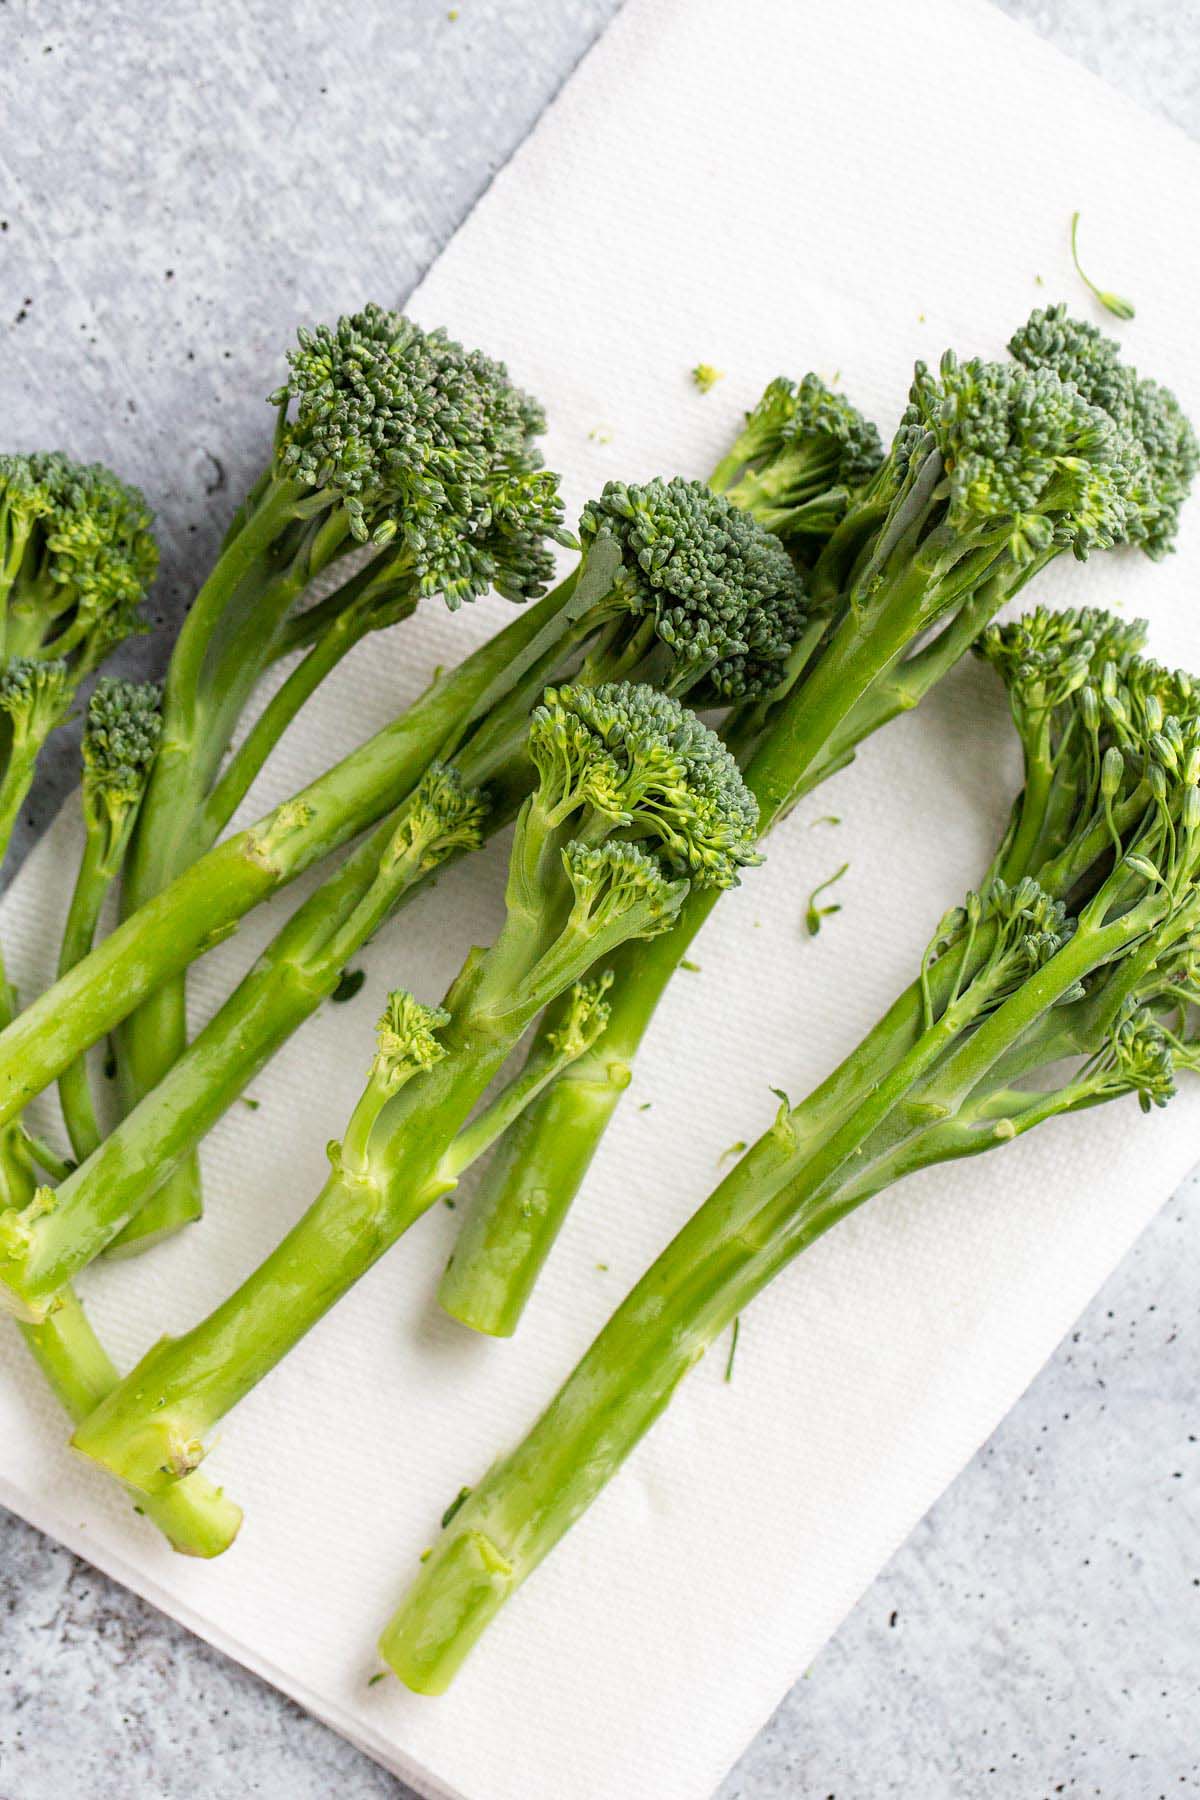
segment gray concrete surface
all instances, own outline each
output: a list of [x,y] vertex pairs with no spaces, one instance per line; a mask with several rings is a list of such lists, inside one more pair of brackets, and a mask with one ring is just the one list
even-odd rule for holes
[[[0,0],[0,408],[20,448],[75,417],[77,454],[107,455],[161,496],[165,567],[157,598],[164,619],[177,616],[218,530],[214,494],[237,491],[259,453],[263,362],[298,318],[335,310],[368,287],[399,296],[408,290],[614,11],[619,0],[462,0],[457,11],[433,0],[200,3],[175,16],[143,0],[94,8],[79,0]],[[1193,1182],[1163,1212],[1022,1402],[894,1560],[723,1785],[717,1800],[1027,1800],[1060,1794],[1142,1800],[1200,1791],[1200,1200]],[[97,1800],[405,1798],[407,1790],[277,1694],[16,1519],[0,1516],[0,1800],[48,1800],[69,1791]],[[1004,0],[1009,10],[1142,102],[1200,136],[1200,9],[1159,0]],[[230,158],[227,138],[267,130],[284,141],[283,163],[311,202],[307,232],[288,237],[255,158]],[[20,831],[26,847],[74,778],[66,744],[32,798]],[[395,99],[379,117],[358,112],[355,66],[387,52]],[[184,429],[144,402],[165,362]],[[371,197],[382,179],[404,196],[381,243]],[[204,370],[215,343],[238,377],[217,391]],[[161,639],[136,645],[129,666],[152,668]],[[213,238],[214,205],[229,229]]]

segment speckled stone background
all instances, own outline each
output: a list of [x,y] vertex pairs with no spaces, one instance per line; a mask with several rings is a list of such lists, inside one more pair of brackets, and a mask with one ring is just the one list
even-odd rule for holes
[[[357,300],[361,246],[395,299],[409,290],[615,10],[619,0],[401,0],[244,0],[236,9],[205,0],[170,18],[151,0],[94,7],[81,0],[0,0],[0,416],[13,447],[29,447],[71,413],[63,398],[82,393],[80,454],[105,455],[160,497],[165,572],[156,595],[164,619],[177,617],[260,448],[262,371],[277,356],[276,323]],[[717,1800],[1024,1800],[1061,1794],[1147,1800],[1200,1790],[1200,1205],[1194,1183],[1169,1205],[1011,1416],[900,1552],[723,1785]],[[406,1798],[409,1791],[287,1701],[14,1518],[0,1514],[0,1800],[183,1800]],[[1200,8],[1167,0],[1003,0],[1006,10],[1193,135],[1200,135]],[[288,244],[273,194],[258,190],[264,134],[272,134],[312,207],[302,242]],[[30,802],[17,848],[26,848],[74,780],[72,746],[62,745]],[[356,101],[355,66],[386,57],[395,103],[364,117]],[[371,195],[381,181],[403,194],[399,228],[384,247],[372,240]],[[166,362],[183,425],[152,404]],[[211,133],[236,134],[245,158],[209,157]],[[224,239],[213,223],[234,205],[255,224]],[[126,665],[156,668],[163,639],[137,644]],[[230,380],[210,381],[214,345]],[[97,397],[122,396],[106,418]]]

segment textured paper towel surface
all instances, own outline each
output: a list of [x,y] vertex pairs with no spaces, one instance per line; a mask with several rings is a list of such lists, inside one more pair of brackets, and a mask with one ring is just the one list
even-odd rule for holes
[[[793,819],[761,870],[721,906],[664,1012],[520,1338],[481,1344],[439,1318],[430,1300],[456,1218],[439,1208],[226,1424],[212,1467],[248,1509],[242,1539],[217,1566],[193,1565],[162,1550],[121,1498],[63,1452],[63,1424],[10,1333],[0,1343],[0,1497],[290,1691],[427,1791],[479,1800],[702,1800],[899,1541],[1009,1406],[1138,1230],[1195,1160],[1200,1107],[1191,1095],[1150,1121],[1126,1106],[1051,1129],[987,1160],[908,1184],[843,1227],[767,1294],[746,1319],[732,1386],[710,1358],[615,1484],[494,1629],[449,1698],[428,1703],[369,1682],[373,1640],[448,1499],[520,1431],[640,1269],[711,1185],[721,1150],[768,1120],[774,1083],[798,1095],[852,1044],[913,969],[932,923],[978,874],[1004,819],[1017,771],[1001,707],[984,671],[967,666]],[[795,4],[793,0],[634,0],[425,281],[413,310],[501,353],[550,407],[550,461],[566,470],[572,504],[607,477],[707,469],[763,380],[782,369],[832,374],[889,429],[914,356],[997,351],[1031,305],[1064,296],[1085,304],[1066,259],[1066,218],[1082,206],[1096,272],[1138,300],[1129,352],[1200,410],[1192,317],[1200,250],[1178,227],[1200,200],[1197,153],[1030,36],[975,4]],[[435,998],[470,944],[495,927],[502,845],[450,873],[371,948],[361,997],[325,1011],[286,1049],[205,1148],[209,1219],[144,1261],[95,1271],[86,1294],[119,1360],[198,1317],[268,1248],[323,1179],[323,1147],[359,1090],[379,1001],[396,981]],[[450,618],[436,611],[358,654],[315,704],[252,799],[255,813],[309,776],[402,703],[497,621],[490,604]],[[1126,557],[1054,572],[1041,593],[1149,611],[1161,658],[1199,662],[1200,519],[1191,517],[1179,557],[1162,569]],[[0,917],[16,978],[29,989],[48,977],[77,832],[68,810],[30,861]],[[286,894],[197,971],[192,993],[199,1020],[295,901]],[[849,857],[840,913],[815,942],[801,931],[806,892]],[[696,395],[685,371],[702,358],[729,372],[710,397]]]

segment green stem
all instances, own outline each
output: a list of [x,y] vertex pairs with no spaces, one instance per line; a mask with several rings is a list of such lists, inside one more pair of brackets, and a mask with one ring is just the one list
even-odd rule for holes
[[425,876],[420,853],[381,868],[381,860],[395,833],[398,814],[385,820],[287,923],[214,1016],[157,1084],[57,1189],[54,1207],[22,1231],[9,1219],[9,1231],[19,1239],[6,1260],[0,1262],[0,1294],[30,1315],[46,1310],[59,1290],[146,1211],[173,1173],[279,1048],[334,989],[347,956],[369,939],[389,913]]
[[[1080,934],[971,1034],[971,1028],[988,999],[986,964],[975,996],[968,987],[896,1057],[896,1007],[842,1066],[843,1090],[831,1112],[829,1083],[792,1112],[785,1110],[680,1231],[626,1298],[518,1448],[492,1468],[454,1516],[382,1636],[381,1653],[400,1678],[421,1693],[444,1692],[488,1622],[599,1493],[666,1406],[685,1374],[776,1274],[894,1174],[871,1163],[871,1147],[894,1126],[901,1144],[917,1145],[927,1126],[925,1146],[905,1150],[902,1173],[962,1150],[931,1114],[946,1099],[943,1071],[990,1036],[981,1066],[990,1067],[1090,969],[1116,951],[1120,927],[1104,927],[1084,942]],[[1033,1101],[1031,1123],[1057,1110]],[[1006,1141],[1011,1132],[992,1132],[990,1143]],[[903,1016],[911,1002],[911,991],[897,1003]],[[881,1080],[881,1060],[893,1063]]]
[[[373,628],[369,595],[368,568],[345,584],[334,597],[341,601],[332,621],[273,696],[243,742],[230,759],[204,805],[199,835],[201,849],[207,849],[228,823],[270,755],[299,711],[328,675]],[[356,600],[354,590],[357,585],[362,589]],[[409,610],[416,610],[415,597]]]
[[[450,1053],[410,1086],[421,1098],[390,1123],[386,1145],[370,1157],[365,1169],[347,1168],[339,1155],[321,1193],[285,1238],[222,1305],[182,1338],[162,1340],[79,1428],[74,1446],[145,1492],[160,1492],[199,1463],[206,1436],[223,1416],[255,1386],[444,1191],[438,1165],[477,1100],[513,1046],[513,1034],[486,1030],[484,1020],[467,1006],[442,1033]],[[384,1119],[407,1096],[407,1088],[386,1107]]]
[[[105,832],[89,828],[71,899],[59,956],[58,973],[63,976],[88,954],[94,941],[104,900],[115,874],[106,864]],[[59,1097],[65,1126],[76,1158],[81,1162],[91,1155],[102,1139],[93,1098],[86,1056],[77,1057],[59,1076]]]
[[[73,1290],[63,1292],[60,1305],[42,1324],[19,1327],[26,1344],[58,1400],[74,1424],[79,1425],[119,1383],[119,1373],[98,1340]],[[178,1553],[209,1559],[224,1552],[235,1539],[242,1517],[240,1509],[198,1471],[157,1496],[136,1495],[136,1507],[158,1528]]]
[[[289,724],[324,679],[372,627],[372,603],[379,576],[369,564],[330,597],[339,603],[327,628],[274,695],[200,807],[190,834],[189,860],[208,849],[226,825]],[[151,1090],[183,1052],[187,1041],[186,984],[182,976],[162,986],[125,1024],[118,1036],[122,1100],[127,1110]],[[135,1256],[201,1216],[203,1202],[199,1162],[194,1156],[184,1159],[141,1212],[131,1219],[109,1252]]]

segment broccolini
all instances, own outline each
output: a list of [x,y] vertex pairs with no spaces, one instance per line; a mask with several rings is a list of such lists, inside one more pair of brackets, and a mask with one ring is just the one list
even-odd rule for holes
[[485,1474],[439,1536],[381,1640],[383,1658],[410,1687],[442,1693],[489,1622],[603,1488],[712,1342],[795,1257],[862,1203],[918,1169],[996,1149],[1057,1117],[1135,1093],[1144,1112],[1168,1102],[1180,1072],[1200,1063],[1200,712],[1195,681],[1142,659],[1133,648],[1137,631],[1099,614],[1040,615],[988,634],[983,650],[1008,682],[1031,773],[1049,768],[1049,784],[1031,780],[1017,806],[989,879],[940,921],[923,956],[918,978],[837,1070],[795,1108],[784,1098],[776,1117],[636,1284],[520,1445]]
[[[131,915],[214,843],[285,728],[322,680],[364,635],[410,615],[423,595],[441,594],[452,607],[491,588],[517,601],[542,593],[552,568],[546,539],[563,535],[556,479],[542,468],[534,443],[546,423],[538,403],[512,385],[502,364],[371,304],[364,311],[299,334],[286,382],[270,397],[278,412],[272,457],[231,524],[217,563],[197,594],[176,642],[166,677],[162,746],[130,852],[123,890],[123,911]],[[130,1106],[156,1082],[186,1042],[183,983],[174,979],[145,1001],[117,1036],[122,1098]],[[125,1245],[134,1250],[195,1217],[201,1208],[198,1169],[187,1162],[132,1229]],[[270,663],[298,648],[305,652],[224,768],[223,760],[251,694]],[[321,601],[297,610],[314,579],[362,544],[376,553]]]
[[666,930],[690,886],[731,886],[754,856],[755,808],[733,761],[715,736],[677,702],[646,686],[622,683],[548,690],[529,726],[528,748],[537,783],[519,813],[509,865],[505,921],[491,950],[471,952],[440,1009],[425,1008],[407,995],[395,996],[383,1018],[372,1073],[339,1143],[331,1146],[331,1173],[321,1194],[285,1239],[222,1306],[182,1338],[160,1342],[76,1432],[75,1445],[134,1485],[159,1492],[197,1465],[212,1427],[457,1178],[443,1161],[483,1092],[535,1015],[624,942]]

